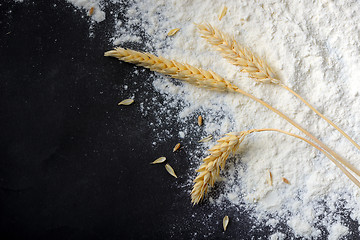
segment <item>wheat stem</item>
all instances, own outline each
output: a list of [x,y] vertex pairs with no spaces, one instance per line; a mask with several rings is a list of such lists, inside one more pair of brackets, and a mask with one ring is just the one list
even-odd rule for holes
[[278,129],[256,129],[255,133],[256,132],[273,131],[274,131],[282,133],[295,137],[304,141],[311,145],[320,151],[327,157],[338,167],[339,167],[342,172],[352,181],[360,188],[360,182],[342,165],[331,155],[326,151],[321,148],[317,145],[310,141],[309,140],[297,135]]
[[[196,24],[203,37],[221,53],[224,58],[234,65],[242,67],[242,71],[248,72],[250,77],[254,79],[255,81],[265,83],[269,83],[269,82],[280,85],[292,93],[302,101],[321,117],[333,126],[360,150],[360,146],[338,127],[314,108],[298,94],[283,84],[277,77],[268,64],[245,47],[236,42],[236,40],[219,30],[208,24]],[[360,176],[360,171],[346,161],[339,155],[311,134],[282,113],[268,104],[247,93],[240,89],[235,90],[245,95],[262,104],[285,119],[309,137],[332,155],[345,166],[355,173]]]
[[360,146],[347,134],[335,124],[332,121],[322,114],[315,108],[303,98],[297,93],[293,90],[284,84],[282,83],[279,84],[279,85],[291,93],[299,99],[312,110],[319,116],[329,123],[331,125],[337,130],[346,138],[358,149],[360,150]]
[[345,160],[339,155],[318,139],[316,138],[309,132],[303,128],[298,124],[284,114],[267,103],[244,91],[240,89],[237,89],[236,91],[258,102],[269,109],[283,118],[298,129],[305,134],[320,146],[325,150],[328,152],[341,163],[347,167],[353,172],[359,176],[360,176],[360,171],[357,169],[351,164]]
[[213,72],[194,67],[187,64],[182,64],[173,60],[168,60],[162,57],[158,57],[149,53],[143,53],[132,50],[120,48],[106,52],[104,55],[118,58],[120,60],[148,68],[153,71],[169,75],[174,78],[180,79],[197,86],[213,90],[237,92],[242,94],[256,101],[274,112],[286,120],[301,131],[328,152],[336,158],[336,159],[355,173],[360,176],[360,171],[358,170],[340,156],[311,134],[284,114],[267,103],[248,93],[227,81],[219,75]]
[[227,136],[220,139],[217,144],[210,149],[211,154],[205,158],[199,168],[195,171],[199,172],[199,174],[195,179],[193,188],[191,194],[191,201],[194,205],[198,203],[203,199],[207,192],[209,187],[212,187],[219,176],[220,172],[220,168],[224,169],[226,161],[228,157],[231,152],[235,152],[239,146],[246,136],[252,133],[257,132],[279,132],[290,136],[295,137],[306,142],[320,151],[327,157],[352,181],[360,188],[360,182],[345,168],[339,162],[335,160],[333,156],[323,149],[309,140],[298,135],[278,129],[268,128],[266,129],[252,129],[247,131],[243,131],[238,133],[230,133],[226,134]]

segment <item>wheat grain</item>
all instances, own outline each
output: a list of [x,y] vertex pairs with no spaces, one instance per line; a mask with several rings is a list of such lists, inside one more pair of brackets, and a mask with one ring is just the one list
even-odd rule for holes
[[177,174],[176,176],[174,169],[168,164],[166,164],[165,167],[168,173],[174,177],[177,178]]
[[179,149],[181,145],[180,143],[177,143],[173,149],[173,152],[177,151]]
[[166,161],[166,157],[159,157],[159,158],[150,163],[151,164],[155,164],[162,163]]
[[284,183],[289,184],[290,184],[289,180],[283,177],[282,180]]
[[198,118],[198,125],[201,126],[202,126],[203,122],[203,119],[201,115],[199,115]]
[[92,16],[94,13],[94,7],[91,7],[89,11],[89,16]]
[[117,104],[119,105],[129,105],[133,103],[135,101],[132,99],[124,99],[126,100],[122,100],[122,101]]
[[208,24],[196,24],[203,38],[205,38],[211,45],[216,46],[218,51],[222,54],[223,57],[233,64],[242,68],[242,71],[247,72],[251,78],[258,82],[279,84],[280,80],[276,76],[274,72],[266,62],[257,56],[245,47],[237,43],[235,39]]
[[226,231],[228,223],[229,223],[229,217],[227,216],[226,215],[223,219],[223,225],[224,231]]
[[177,28],[170,30],[167,35],[168,36],[172,36],[176,34],[180,29],[181,28]]

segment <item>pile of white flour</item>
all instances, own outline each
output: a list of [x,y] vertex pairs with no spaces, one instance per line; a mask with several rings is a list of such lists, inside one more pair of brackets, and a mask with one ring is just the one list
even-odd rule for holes
[[[284,83],[294,89],[358,142],[360,142],[360,38],[360,1],[290,1],[266,1],[160,0],[136,0],[124,7],[121,0],[111,0],[111,4],[118,4],[119,9],[112,9],[112,15],[124,14],[125,20],[116,20],[111,40],[115,46],[130,46],[135,43],[145,44],[144,48],[134,50],[146,51],[205,69],[211,69],[243,89],[264,100],[286,114],[323,141],[356,166],[360,166],[359,151],[330,126],[311,111],[297,99],[280,87],[267,84],[257,84],[221,57],[198,33],[194,24],[207,22],[234,36],[237,41],[266,59]],[[213,204],[225,209],[229,205],[249,209],[253,218],[261,225],[266,225],[275,229],[272,239],[283,238],[286,234],[276,231],[278,225],[285,222],[297,237],[314,238],[327,235],[329,239],[337,239],[350,234],[344,215],[348,215],[355,221],[360,222],[360,191],[334,164],[316,149],[297,139],[277,133],[257,133],[247,138],[241,146],[235,159],[230,159],[223,174],[223,187],[219,196],[210,196],[205,204]],[[302,135],[299,131],[278,116],[257,103],[239,94],[219,93],[201,89],[187,84],[179,84],[155,73],[152,86],[169,102],[163,110],[157,109],[160,118],[167,110],[177,108],[179,103],[178,121],[184,123],[200,113],[205,119],[203,129],[205,135],[212,134],[216,139],[229,131],[240,131],[255,128],[277,128]],[[87,8],[93,3],[99,15],[106,7],[106,3],[93,0],[83,1],[68,0],[77,6]],[[178,138],[187,138],[197,125],[182,124]],[[267,169],[272,172],[274,183],[270,187],[266,181]],[[194,168],[200,164],[200,158],[194,153],[190,160]],[[202,157],[207,156],[205,149],[215,144],[213,140],[200,148]],[[218,17],[224,5],[229,10],[220,22]],[[173,28],[181,28],[172,38],[166,35]],[[190,169],[188,190],[190,192],[194,169]],[[284,184],[282,177],[287,178],[291,184]],[[144,105],[143,112],[150,110]],[[155,123],[159,129],[162,124]]]

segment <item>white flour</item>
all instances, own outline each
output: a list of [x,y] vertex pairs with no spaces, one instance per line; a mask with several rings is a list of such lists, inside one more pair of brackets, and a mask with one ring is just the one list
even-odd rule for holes
[[[125,10],[125,21],[116,21],[112,39],[114,45],[127,46],[132,43],[140,43],[146,36],[145,48],[136,50],[147,51],[206,69],[211,69],[243,89],[266,101],[286,114],[338,152],[356,166],[360,164],[358,151],[336,131],[290,94],[278,86],[257,84],[225,60],[200,37],[193,23],[209,22],[223,31],[235,36],[236,40],[266,59],[283,81],[295,90],[357,141],[360,142],[360,79],[360,41],[359,21],[360,3],[356,1],[347,1],[340,3],[333,1],[293,1],[289,4],[284,1],[261,1],[249,2],[243,1],[179,0],[136,0],[125,9],[120,0],[111,0],[114,4],[118,3],[120,9],[112,11],[114,15]],[[280,223],[286,223],[296,237],[314,238],[326,236],[330,239],[338,239],[350,233],[343,216],[348,214],[355,221],[360,222],[359,190],[339,169],[322,154],[302,141],[277,133],[258,133],[247,138],[240,148],[236,159],[230,159],[223,174],[224,179],[220,195],[210,195],[205,204],[214,204],[220,209],[232,206],[247,209],[260,226],[267,225],[276,231]],[[196,121],[194,117],[199,113],[204,116],[203,135],[213,134],[217,138],[230,131],[239,131],[254,128],[277,128],[302,135],[294,127],[261,105],[239,94],[213,92],[173,81],[154,73],[153,86],[168,102],[167,107],[143,103],[142,112],[157,110],[162,118],[169,109],[178,109],[178,122]],[[193,168],[189,170],[187,192],[191,187],[191,182],[195,175],[193,171],[200,163],[199,156],[206,157],[206,149],[215,143],[211,142],[196,150],[190,159]],[[91,6],[97,6],[97,12],[101,13],[99,1],[71,1],[74,5],[87,9]],[[177,137],[186,138],[190,132],[199,131],[195,125],[183,124]],[[270,187],[266,182],[266,169],[271,170],[275,183]],[[279,231],[271,235],[269,239],[283,239],[287,235]],[[229,10],[220,22],[217,17],[225,4]],[[175,28],[182,28],[174,37],[166,37],[167,32]],[[282,183],[282,176],[290,181],[290,185]],[[154,127],[161,128],[160,123],[154,123]],[[159,141],[165,138],[159,134]]]
[[[94,21],[99,22],[103,21],[105,18],[105,12],[101,10],[102,5],[100,2],[100,0],[66,0],[71,3],[78,8],[86,10],[86,13],[92,16],[91,17]],[[93,9],[92,12],[91,14],[90,13],[90,9]]]

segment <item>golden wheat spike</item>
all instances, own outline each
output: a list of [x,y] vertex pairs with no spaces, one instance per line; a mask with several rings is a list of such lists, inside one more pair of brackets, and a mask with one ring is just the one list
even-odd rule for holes
[[226,161],[230,153],[232,153],[237,150],[239,146],[247,135],[251,133],[258,132],[279,132],[290,136],[295,137],[306,142],[320,151],[327,157],[352,181],[360,188],[360,182],[342,165],[331,155],[326,151],[317,145],[310,141],[300,136],[278,129],[267,128],[269,129],[252,129],[247,131],[243,131],[238,133],[230,133],[226,134],[227,136],[220,139],[217,144],[210,149],[211,154],[205,158],[199,168],[195,171],[199,172],[199,174],[195,179],[193,188],[191,194],[191,201],[194,205],[199,203],[205,196],[208,191],[208,188],[213,186],[218,177],[219,177],[220,169],[224,169]]
[[191,200],[194,205],[198,203],[202,200],[204,196],[207,192],[209,186],[213,186],[216,180],[219,176],[220,170],[224,168],[227,159],[230,154],[237,150],[238,147],[248,133],[246,132],[241,132],[239,133],[229,133],[224,137],[218,140],[216,145],[209,150],[211,154],[203,160],[203,164],[199,167],[200,168],[196,171],[200,173],[194,180],[195,183],[192,190],[191,195],[192,200]]
[[196,86],[213,90],[222,91],[236,91],[238,88],[227,81],[217,74],[213,72],[191,66],[187,64],[183,64],[178,62],[174,60],[168,60],[162,57],[158,57],[149,53],[144,53],[128,49],[120,48],[115,48],[117,49],[105,52],[104,56],[110,56],[118,58],[120,60],[142,66],[156,72],[171,76],[173,78],[179,79],[187,82]]
[[209,24],[197,24],[199,31],[202,35],[201,37],[207,40],[211,45],[215,46],[225,59],[226,59],[231,63],[242,68],[242,71],[247,72],[251,78],[258,82],[279,84],[280,82],[276,75],[269,65],[263,60],[250,51],[250,50],[236,42],[236,40],[219,30]]

